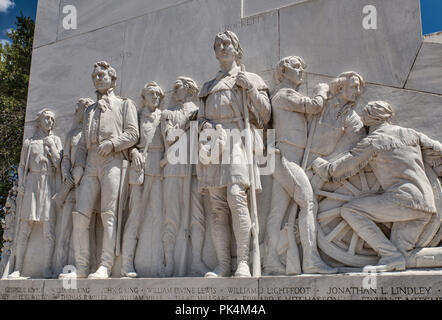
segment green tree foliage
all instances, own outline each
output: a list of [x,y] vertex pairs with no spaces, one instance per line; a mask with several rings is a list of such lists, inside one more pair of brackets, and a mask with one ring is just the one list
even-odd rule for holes
[[16,17],[15,27],[6,34],[11,40],[9,44],[0,45],[0,204],[3,208],[8,192],[17,176],[16,171],[20,158],[23,136],[30,69],[33,43],[34,27],[34,22],[30,17],[26,17],[22,14]]

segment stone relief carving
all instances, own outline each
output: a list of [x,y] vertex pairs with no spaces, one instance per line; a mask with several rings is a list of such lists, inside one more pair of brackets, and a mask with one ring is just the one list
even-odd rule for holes
[[[215,247],[218,264],[214,271],[207,273],[205,277],[217,277],[230,276],[232,268],[230,245],[231,237],[229,222],[231,217],[236,246],[237,265],[234,275],[238,277],[250,277],[249,256],[251,231],[252,227],[248,203],[247,191],[251,184],[251,180],[256,178],[256,189],[261,189],[259,175],[254,174],[250,176],[247,161],[246,149],[241,140],[236,140],[227,151],[231,159],[240,159],[235,163],[211,163],[199,166],[198,176],[200,189],[209,192],[213,217],[213,242]],[[237,37],[232,31],[226,31],[217,35],[215,39],[214,48],[221,69],[214,79],[204,84],[199,95],[201,103],[198,119],[202,129],[212,129],[219,125],[224,129],[244,130],[246,126],[244,119],[243,102],[247,100],[247,107],[254,121],[253,127],[262,127],[269,122],[271,113],[270,101],[268,95],[268,87],[258,75],[252,73],[241,71],[240,66],[243,52]]]
[[53,198],[53,201],[62,208],[61,223],[61,229],[57,238],[54,259],[54,266],[56,274],[60,274],[64,266],[68,264],[68,260],[71,236],[73,227],[72,216],[77,198],[76,195],[77,191],[72,174],[74,167],[77,153],[82,132],[84,112],[88,107],[94,103],[93,100],[86,98],[81,98],[76,105],[75,110],[74,128],[68,134],[66,138],[63,151],[63,155],[61,163],[61,170],[63,186]]
[[[294,275],[302,273],[337,273],[341,267],[355,267],[377,272],[442,266],[441,238],[442,204],[442,145],[419,132],[392,124],[393,109],[387,102],[377,101],[368,103],[360,117],[354,108],[366,84],[362,76],[352,71],[343,72],[328,84],[320,83],[314,87],[310,98],[299,91],[300,85],[305,81],[307,64],[300,56],[282,58],[275,69],[276,87],[271,91],[262,78],[246,70],[241,61],[243,53],[238,37],[230,30],[215,35],[214,50],[221,69],[218,74],[199,89],[195,80],[181,76],[175,82],[170,104],[164,109],[165,94],[155,81],[147,82],[141,91],[142,105],[139,111],[130,99],[118,97],[114,92],[117,73],[106,61],[96,62],[92,76],[98,100],[80,99],[75,107],[74,128],[67,134],[63,150],[60,139],[53,134],[55,114],[45,108],[39,113],[34,136],[24,142],[19,170],[18,185],[11,191],[6,204],[5,230],[1,266],[4,277],[24,280],[23,263],[32,227],[37,221],[44,225],[44,277],[104,279],[110,277],[244,277],[259,276],[261,272],[268,275]],[[261,131],[275,129],[277,145],[264,147],[275,159],[270,182],[271,197],[270,212],[257,215],[256,196],[262,189],[258,156],[265,145]],[[93,213],[99,213],[103,226],[102,239],[91,237],[94,228]],[[75,272],[61,273],[70,256],[74,256]],[[100,248],[97,270],[92,270],[94,246]],[[259,243],[259,223],[263,234]]]
[[[149,82],[144,87],[141,95],[143,100],[143,107],[138,115],[140,132],[140,139],[137,145],[130,151],[131,161],[129,172],[130,195],[129,202],[129,215],[124,228],[122,255],[122,276],[133,278],[138,277],[134,264],[135,252],[141,225],[144,220],[150,222],[150,238],[153,243],[161,243],[161,226],[163,219],[163,194],[161,178],[161,168],[160,164],[164,154],[164,145],[161,133],[161,111],[159,107],[164,97],[162,89],[154,82]],[[150,275],[154,277],[162,276],[164,272],[163,263],[163,249],[161,245],[153,246],[151,250],[144,253],[149,256],[150,266]]]
[[62,144],[60,138],[54,135],[53,131],[55,123],[55,114],[48,109],[44,109],[38,113],[36,121],[36,129],[32,138],[24,141],[21,156],[18,172],[18,191],[20,199],[18,200],[19,206],[17,210],[18,228],[16,231],[16,242],[14,246],[15,259],[14,272],[9,275],[7,279],[21,279],[26,278],[21,275],[23,266],[24,258],[30,234],[34,223],[42,222],[43,226],[44,246],[43,250],[44,260],[44,278],[52,278],[52,257],[55,246],[55,221],[56,217],[55,206],[52,202],[52,197],[55,193],[57,181],[60,174],[60,166],[62,155]]
[[[278,84],[271,98],[273,118],[273,125],[276,129],[277,145],[280,155],[277,156],[272,190],[271,210],[266,223],[267,251],[265,262],[265,274],[297,274],[301,273],[299,253],[297,251],[297,245],[294,241],[294,221],[296,217],[298,206],[300,207],[299,218],[299,228],[300,240],[303,250],[302,270],[306,273],[337,273],[336,269],[328,267],[320,258],[317,246],[316,215],[317,207],[310,182],[305,172],[301,167],[303,156],[307,157],[311,147],[308,137],[306,114],[316,115],[321,112],[327,100],[329,88],[327,84],[320,84],[313,89],[315,95],[312,99],[301,94],[297,90],[304,80],[304,75],[306,64],[301,57],[292,56],[282,59],[279,63],[275,72],[275,78]],[[292,198],[296,204],[292,207],[286,232],[288,238],[293,238],[289,243],[286,258],[285,268],[280,261],[278,250],[279,231],[285,214]]]
[[[392,107],[384,101],[375,101],[368,104],[363,111],[363,124],[369,128],[369,134],[359,142],[349,151],[330,161],[318,157],[312,164],[313,170],[324,180],[332,179],[338,181],[346,179],[357,173],[369,164],[383,191],[381,194],[361,196],[350,201],[341,208],[341,216],[355,232],[362,239],[381,257],[376,266],[364,266],[364,271],[381,272],[399,270],[405,270],[408,260],[415,254],[412,250],[426,244],[434,234],[427,240],[421,241],[422,237],[426,235],[423,231],[437,211],[433,189],[426,172],[425,164],[433,168],[439,164],[442,153],[442,144],[429,138],[423,134],[411,129],[407,129],[390,123],[393,113]],[[375,222],[380,223],[392,223],[390,237],[385,235]],[[437,226],[436,231],[440,226],[440,216],[435,222]],[[433,262],[427,266],[432,268],[438,264]],[[439,264],[441,251],[439,255]]]
[[[127,172],[128,150],[138,142],[139,136],[138,120],[136,107],[132,101],[115,95],[114,90],[117,78],[116,71],[106,62],[101,61],[95,64],[92,77],[97,93],[97,102],[87,108],[84,115],[82,134],[79,144],[72,176],[78,187],[78,197],[82,201],[77,201],[75,210],[73,214],[73,229],[76,272],[66,274],[60,274],[60,278],[75,277],[82,278],[101,279],[109,277],[113,266],[116,252],[119,248],[122,213],[127,195]],[[101,217],[103,224],[103,239],[100,266],[96,272],[89,274],[90,259],[89,227],[92,214],[97,202],[99,202]]]

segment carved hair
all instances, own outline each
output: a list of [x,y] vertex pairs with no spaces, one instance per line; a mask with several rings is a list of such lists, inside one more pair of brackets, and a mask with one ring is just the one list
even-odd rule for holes
[[237,52],[236,58],[235,59],[238,65],[240,66],[243,55],[243,49],[241,48],[239,40],[237,36],[234,32],[227,30],[226,31],[218,33],[215,38],[214,47],[215,50],[216,48],[216,43],[217,39],[220,39],[222,35],[226,35],[231,41],[233,46]]
[[297,56],[289,56],[280,60],[276,68],[274,76],[276,84],[278,84],[282,82],[284,78],[284,68],[289,67],[295,60],[299,62],[301,65],[303,70],[307,69],[307,65],[305,62],[301,57]]
[[348,80],[354,77],[358,78],[359,79],[361,88],[365,87],[365,81],[363,77],[359,74],[353,71],[350,71],[342,73],[330,83],[330,90],[333,96],[336,96],[341,92],[345,85]]
[[371,101],[364,107],[363,112],[363,120],[365,125],[370,126],[385,122],[389,122],[392,118],[394,116],[394,112],[390,104],[384,101]]
[[157,91],[160,95],[160,104],[165,95],[163,91],[159,85],[154,81],[153,81],[146,83],[145,86],[144,85],[141,95],[142,98],[145,99],[147,91],[151,88]]
[[177,79],[182,82],[184,86],[187,90],[188,96],[192,98],[196,97],[198,94],[199,90],[198,86],[194,80],[188,77],[187,77],[182,76]]
[[94,71],[92,75],[93,76],[95,72],[96,69],[102,69],[107,71],[109,75],[112,79],[112,87],[115,88],[116,81],[117,79],[117,75],[116,71],[108,62],[104,61],[99,61],[101,62],[97,62],[94,66]]
[[54,123],[53,125],[55,128],[55,113],[48,108],[44,108],[44,109],[40,111],[37,115],[36,120],[36,127],[41,128],[41,120],[42,120],[44,116],[48,115],[52,117],[54,119]]

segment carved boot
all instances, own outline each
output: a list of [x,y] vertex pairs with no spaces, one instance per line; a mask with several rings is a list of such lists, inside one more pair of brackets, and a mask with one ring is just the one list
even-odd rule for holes
[[88,279],[107,279],[110,277],[111,271],[111,270],[104,266],[100,266],[95,273],[90,274],[88,277]]
[[[303,251],[302,272],[308,274],[333,274],[338,272],[339,269],[328,266],[321,258],[318,251],[317,242],[317,225],[315,220],[313,211],[314,209],[314,205],[315,204],[311,203],[309,208],[305,207],[301,209],[299,217],[299,230]],[[309,213],[308,210],[312,210]]]
[[385,272],[399,270],[397,271],[405,270],[406,266],[406,262],[404,257],[401,252],[397,249],[376,224],[372,220],[367,217],[360,215],[352,209],[344,207],[341,212],[341,215],[357,233],[365,241],[381,256],[381,258],[376,266],[367,266],[362,270],[365,272]]
[[363,272],[372,273],[380,272],[397,271],[402,271],[406,269],[406,261],[403,255],[399,252],[397,254],[389,256],[384,256],[378,261],[378,265],[372,266],[366,266],[363,268]]
[[214,271],[206,273],[205,277],[209,278],[220,277],[231,277],[231,264],[230,241],[230,232],[228,224],[228,217],[225,213],[221,215],[216,215],[213,227],[213,241],[216,253],[218,264]]
[[233,217],[233,226],[236,240],[237,248],[237,262],[238,260],[237,268],[235,273],[235,277],[251,277],[250,269],[249,264],[249,253],[251,232],[251,228],[250,219],[248,215],[248,208],[242,210],[247,215],[241,216]]

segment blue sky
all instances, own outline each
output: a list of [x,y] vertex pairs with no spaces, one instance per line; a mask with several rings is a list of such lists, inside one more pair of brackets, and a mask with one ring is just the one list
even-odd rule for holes
[[[20,14],[20,9],[24,15],[32,17],[35,20],[37,0],[0,0],[0,42],[7,40],[6,34],[6,30],[14,26],[15,16]],[[421,0],[421,8],[423,28],[423,34],[427,34],[439,31],[442,31],[442,0]]]
[[3,40],[7,40],[6,31],[10,28],[15,27],[15,17],[20,14],[20,9],[25,16],[30,16],[35,20],[36,11],[37,5],[37,0],[0,0],[0,43]]

